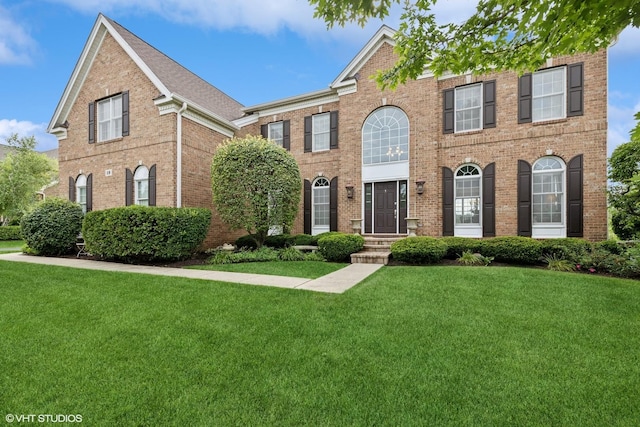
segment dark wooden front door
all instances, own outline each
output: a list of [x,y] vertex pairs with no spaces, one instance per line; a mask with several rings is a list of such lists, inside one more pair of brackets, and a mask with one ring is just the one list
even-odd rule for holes
[[374,233],[397,233],[397,181],[390,182],[374,183]]

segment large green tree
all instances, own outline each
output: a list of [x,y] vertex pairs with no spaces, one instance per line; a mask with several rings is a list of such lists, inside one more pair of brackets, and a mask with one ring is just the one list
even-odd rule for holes
[[630,141],[619,146],[614,150],[609,161],[609,178],[613,183],[610,188],[609,195],[609,202],[612,209],[611,221],[613,230],[619,238],[625,240],[640,239],[640,112],[635,117],[639,122],[632,132]]
[[18,138],[16,133],[6,139],[7,144],[13,148],[0,163],[0,218],[4,223],[21,214],[37,201],[36,193],[56,178],[57,170],[57,164],[54,160],[43,154],[35,151],[36,141],[35,136]]
[[262,247],[270,228],[277,227],[286,230],[291,226],[297,214],[301,195],[301,178],[298,166],[292,155],[284,149],[261,137],[250,135],[244,138],[235,138],[227,141],[219,147],[214,155],[211,169],[213,202],[222,220],[235,230],[242,229],[253,235],[258,247]]
[[458,75],[469,71],[480,74],[490,71],[513,70],[519,72],[532,71],[540,67],[549,57],[580,52],[594,52],[610,45],[624,28],[631,26],[640,27],[640,0],[480,0],[474,14],[462,23],[438,24],[432,9],[438,0],[309,0],[315,7],[315,16],[324,19],[329,27],[355,21],[363,26],[370,18],[383,18],[388,16],[390,8],[394,3],[404,3],[404,10],[398,30],[395,36],[398,59],[393,68],[378,71],[376,79],[380,86],[393,88],[409,79],[414,79],[428,69],[437,76],[448,70]]

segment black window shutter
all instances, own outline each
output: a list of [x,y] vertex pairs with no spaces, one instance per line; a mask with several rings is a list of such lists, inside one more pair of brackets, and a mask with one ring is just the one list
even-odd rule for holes
[[454,236],[454,178],[453,171],[446,167],[442,167],[443,177],[443,191],[442,195],[443,199],[443,218],[442,223],[443,227],[442,236]]
[[304,119],[304,152],[311,152],[312,150],[312,116],[306,116]]
[[288,151],[290,151],[290,120],[286,120],[284,121],[283,122],[283,148],[284,148]]
[[86,186],[86,211],[88,212],[92,211],[92,174],[87,175]]
[[454,123],[455,89],[448,89],[443,91],[443,133],[445,134],[454,133],[455,126]]
[[304,234],[311,234],[311,197],[312,199],[311,182],[305,179],[304,182],[304,194],[303,201],[304,207],[303,205],[304,215]]
[[568,66],[568,91],[567,102],[568,100],[567,113],[567,117],[583,115],[583,63],[576,63]]
[[530,164],[522,160],[518,160],[518,186],[517,190],[518,206],[517,216],[518,226],[518,236],[532,237],[532,172]]
[[261,125],[261,136],[266,139],[268,138],[268,124],[265,124]]
[[567,189],[567,237],[583,237],[583,155],[581,154],[570,160],[568,164]]
[[72,202],[76,202],[75,191],[75,180],[73,177],[69,177],[69,200]]
[[330,182],[330,231],[338,231],[338,177],[334,177]]
[[156,166],[155,164],[150,167],[148,176],[149,194],[149,206],[156,206]]
[[519,78],[518,87],[518,123],[528,123],[532,122],[532,74],[525,74]]
[[483,171],[482,194],[483,211],[482,215],[483,221],[483,237],[495,237],[496,233],[495,226],[495,163],[491,163],[485,167]]
[[483,87],[484,112],[483,123],[483,128],[492,128],[496,127],[496,84],[495,80],[484,82]]
[[331,111],[330,114],[330,149],[338,149],[338,111]]
[[129,206],[133,204],[133,174],[131,170],[127,168],[126,170],[125,189],[125,206]]
[[122,95],[122,136],[128,136],[130,131],[129,124],[129,91],[125,91]]
[[91,143],[95,143],[95,104],[96,103],[92,102],[88,104],[88,116],[89,114],[88,123],[88,142]]

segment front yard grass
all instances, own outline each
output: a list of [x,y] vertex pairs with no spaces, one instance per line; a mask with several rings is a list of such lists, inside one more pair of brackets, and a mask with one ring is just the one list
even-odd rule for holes
[[512,267],[386,267],[342,295],[168,277],[71,269],[0,261],[0,414],[81,414],[85,425],[438,425],[525,425],[636,426],[640,416],[640,284],[635,281]]
[[343,268],[348,264],[344,263],[334,263],[318,261],[275,261],[271,262],[249,262],[230,264],[216,264],[191,266],[187,268],[207,270],[223,271],[244,273],[274,275],[315,279]]

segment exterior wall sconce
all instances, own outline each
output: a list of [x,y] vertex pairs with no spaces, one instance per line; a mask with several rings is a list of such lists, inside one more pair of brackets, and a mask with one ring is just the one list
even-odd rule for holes
[[420,179],[416,181],[416,190],[417,194],[421,194],[420,195],[424,193],[424,187],[425,181],[421,179]]
[[345,187],[347,192],[347,198],[349,199],[353,199],[354,195],[354,186],[350,184]]

